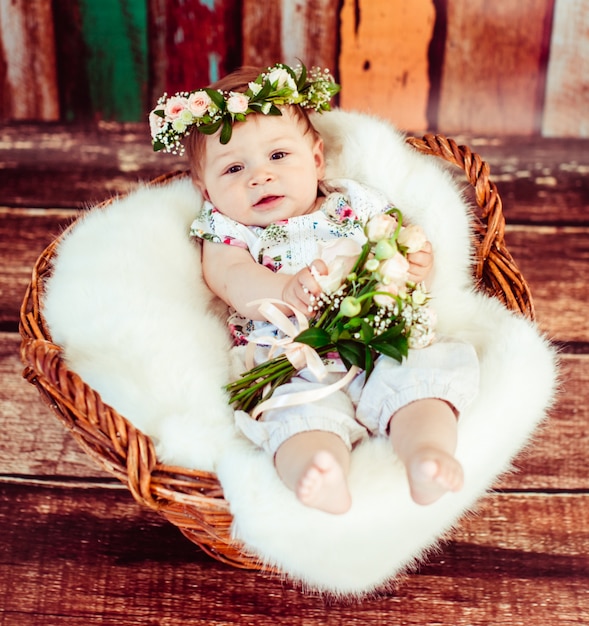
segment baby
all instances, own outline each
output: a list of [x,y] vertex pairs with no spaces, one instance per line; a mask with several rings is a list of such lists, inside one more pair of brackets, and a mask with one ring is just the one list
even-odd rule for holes
[[[207,89],[161,99],[151,116],[154,148],[175,151],[187,147],[193,181],[206,200],[191,232],[202,240],[202,271],[208,287],[231,308],[230,329],[241,338],[271,333],[256,301],[270,298],[284,303],[283,312],[291,314],[290,306],[308,315],[321,288],[317,279],[328,271],[318,254],[318,245],[344,236],[365,243],[364,225],[372,216],[388,211],[392,204],[377,191],[351,180],[326,181],[323,140],[312,124],[312,116],[329,109],[329,100],[339,88],[327,73],[278,64],[271,68],[241,68]],[[473,401],[478,389],[478,361],[472,345],[440,337],[431,346],[411,352],[402,364],[382,354],[368,379],[363,372],[343,388],[314,403],[267,409],[258,421],[236,411],[238,426],[251,440],[272,455],[278,475],[303,504],[334,514],[344,514],[352,505],[348,482],[351,449],[368,434],[388,437],[395,453],[405,466],[411,495],[417,504],[431,504],[447,492],[461,490],[464,473],[455,456],[458,415]],[[274,392],[273,398],[322,387],[343,376],[344,367],[319,381],[306,367]],[[433,268],[432,245],[426,241],[420,250],[408,255],[410,281],[417,283],[428,280]],[[257,363],[268,358],[268,349],[257,347]]]

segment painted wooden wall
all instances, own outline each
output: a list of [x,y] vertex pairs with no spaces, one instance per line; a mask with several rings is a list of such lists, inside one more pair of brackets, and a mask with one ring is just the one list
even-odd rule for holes
[[391,120],[402,128],[414,131],[429,129],[455,134],[462,132],[495,135],[589,136],[589,0],[411,0],[155,0],[0,0],[0,120],[92,120],[141,121],[161,93],[201,87],[243,63],[265,65],[280,60],[293,63],[296,59],[330,68],[342,84],[340,106],[371,112]]

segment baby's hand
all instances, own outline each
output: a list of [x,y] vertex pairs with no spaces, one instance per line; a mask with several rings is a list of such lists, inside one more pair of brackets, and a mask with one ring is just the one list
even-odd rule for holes
[[312,304],[312,296],[319,296],[322,290],[311,272],[311,266],[320,275],[325,275],[329,271],[323,260],[317,259],[311,265],[304,268],[290,277],[283,289],[282,296],[282,300],[302,312],[307,316],[311,316],[311,312],[309,308]]
[[419,251],[408,254],[407,259],[410,265],[408,279],[416,284],[427,280],[433,267],[433,263],[434,259],[432,246],[430,242],[426,241],[424,245]]

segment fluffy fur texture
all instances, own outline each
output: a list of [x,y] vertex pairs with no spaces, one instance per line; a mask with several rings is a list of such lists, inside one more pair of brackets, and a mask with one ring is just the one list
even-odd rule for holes
[[267,563],[278,566],[288,577],[307,587],[339,595],[360,595],[378,588],[423,557],[494,482],[529,439],[551,402],[556,380],[556,355],[533,324],[506,310],[499,302],[472,290],[468,209],[446,168],[435,159],[416,154],[389,124],[360,114],[334,111],[315,120],[327,146],[328,177],[355,178],[380,189],[413,221],[422,224],[434,246],[436,269],[432,288],[441,331],[472,341],[480,355],[482,383],[477,402],[460,420],[458,457],[465,469],[465,487],[459,494],[448,494],[432,506],[423,507],[412,502],[403,468],[385,440],[369,439],[353,451],[350,482],[354,505],[347,515],[333,516],[302,506],[278,479],[270,458],[237,434],[222,386],[229,378],[228,340],[222,320],[210,312],[211,296],[201,280],[198,246],[186,234],[201,199],[186,178],[160,187],[143,187],[103,208],[90,211],[61,243],[46,294],[44,312],[55,341],[63,346],[69,365],[122,414],[154,439],[159,456],[165,462],[217,472],[234,516],[234,535]]

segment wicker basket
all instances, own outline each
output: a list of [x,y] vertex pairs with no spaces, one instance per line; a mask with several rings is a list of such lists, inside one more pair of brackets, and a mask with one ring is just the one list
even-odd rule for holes
[[[52,269],[52,258],[60,242],[59,237],[41,254],[33,269],[32,279],[25,295],[20,314],[21,357],[25,366],[23,376],[38,388],[42,396],[88,454],[110,473],[126,484],[137,501],[159,513],[180,529],[182,533],[216,559],[234,566],[250,569],[264,569],[255,555],[249,554],[231,538],[232,518],[220,484],[214,474],[161,464],[157,461],[152,441],[112,408],[103,403],[99,395],[76,374],[68,369],[59,346],[53,343],[42,313],[43,286]],[[426,135],[423,139],[409,138],[408,143],[422,153],[436,156],[461,168],[475,191],[479,214],[476,219],[475,231],[476,263],[474,269],[476,279],[484,291],[500,299],[507,307],[533,319],[534,313],[529,288],[505,246],[502,204],[495,185],[489,179],[489,166],[468,148],[442,136]],[[173,173],[157,179],[158,185],[182,173]]]

